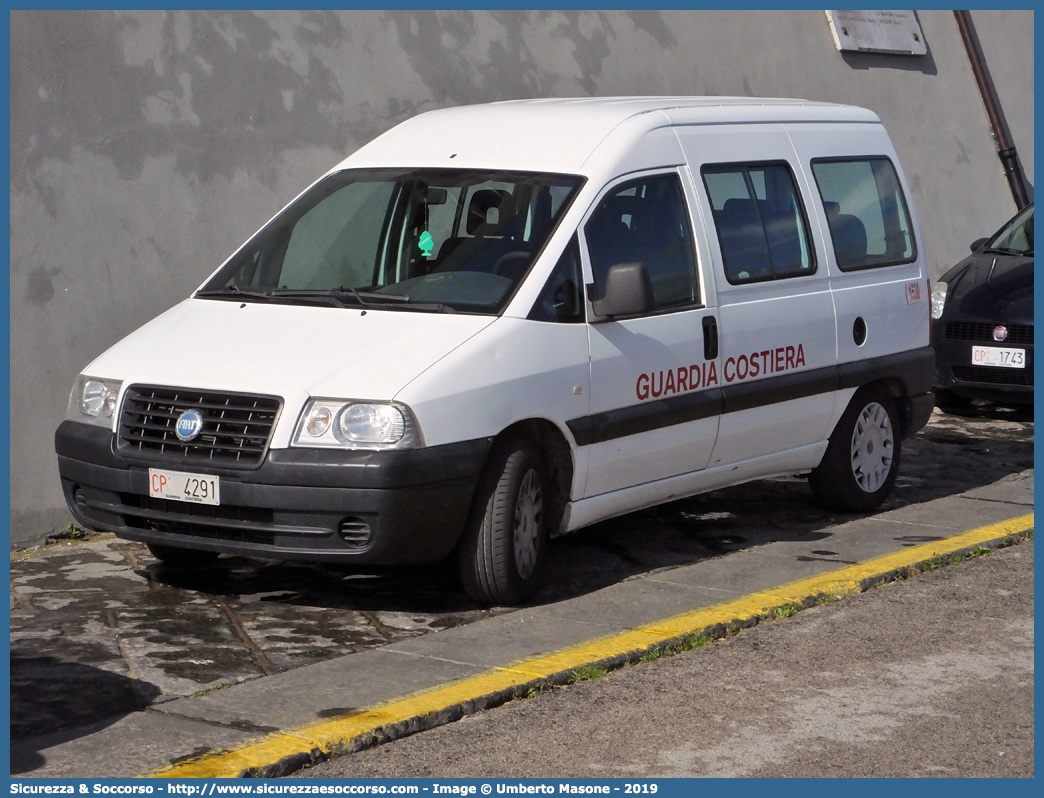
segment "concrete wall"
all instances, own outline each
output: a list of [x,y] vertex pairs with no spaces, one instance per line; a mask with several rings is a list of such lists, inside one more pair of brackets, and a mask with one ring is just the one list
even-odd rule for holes
[[[924,224],[923,244],[935,276],[964,255],[971,240],[992,231],[1015,211],[951,11],[919,12],[929,51],[923,58],[837,53],[822,11],[452,12],[13,12],[11,18],[11,544],[27,546],[68,525],[51,444],[75,375],[103,349],[188,294],[244,239],[319,174],[374,136],[411,115],[435,107],[521,97],[653,94],[708,94],[800,97],[865,105],[880,113],[895,141]],[[1033,173],[1033,13],[974,12],[976,26],[1032,191]]]

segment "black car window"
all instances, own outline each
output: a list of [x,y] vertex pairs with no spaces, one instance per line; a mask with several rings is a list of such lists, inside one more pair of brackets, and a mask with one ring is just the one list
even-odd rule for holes
[[1033,242],[1033,229],[1034,209],[1032,204],[1018,214],[987,243],[986,250],[1021,255],[1032,255],[1034,247]]

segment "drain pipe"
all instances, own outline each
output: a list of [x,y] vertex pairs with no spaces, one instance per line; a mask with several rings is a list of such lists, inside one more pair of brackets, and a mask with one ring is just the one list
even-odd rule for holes
[[1014,200],[1019,211],[1028,206],[1029,201],[1021,170],[1018,163],[1016,149],[1001,120],[997,98],[987,78],[983,57],[972,31],[972,20],[968,11],[954,10],[954,14],[973,71],[980,95],[985,106],[1002,165]]

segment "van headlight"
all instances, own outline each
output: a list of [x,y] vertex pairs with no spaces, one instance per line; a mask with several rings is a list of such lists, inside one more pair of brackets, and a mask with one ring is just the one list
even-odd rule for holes
[[307,403],[298,422],[292,445],[304,447],[327,447],[365,449],[411,449],[423,446],[418,424],[407,406],[399,403],[362,402],[334,399],[313,399]]
[[101,426],[111,427],[122,382],[118,381],[93,377],[81,374],[75,382],[70,395],[67,413],[68,419]]
[[931,319],[938,319],[942,317],[944,310],[948,286],[943,281],[933,284],[931,296]]

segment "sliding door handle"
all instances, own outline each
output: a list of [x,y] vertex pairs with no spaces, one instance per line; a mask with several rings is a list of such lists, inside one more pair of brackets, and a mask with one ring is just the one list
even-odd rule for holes
[[702,319],[704,342],[704,358],[708,361],[717,359],[718,353],[718,336],[715,316],[707,316]]

